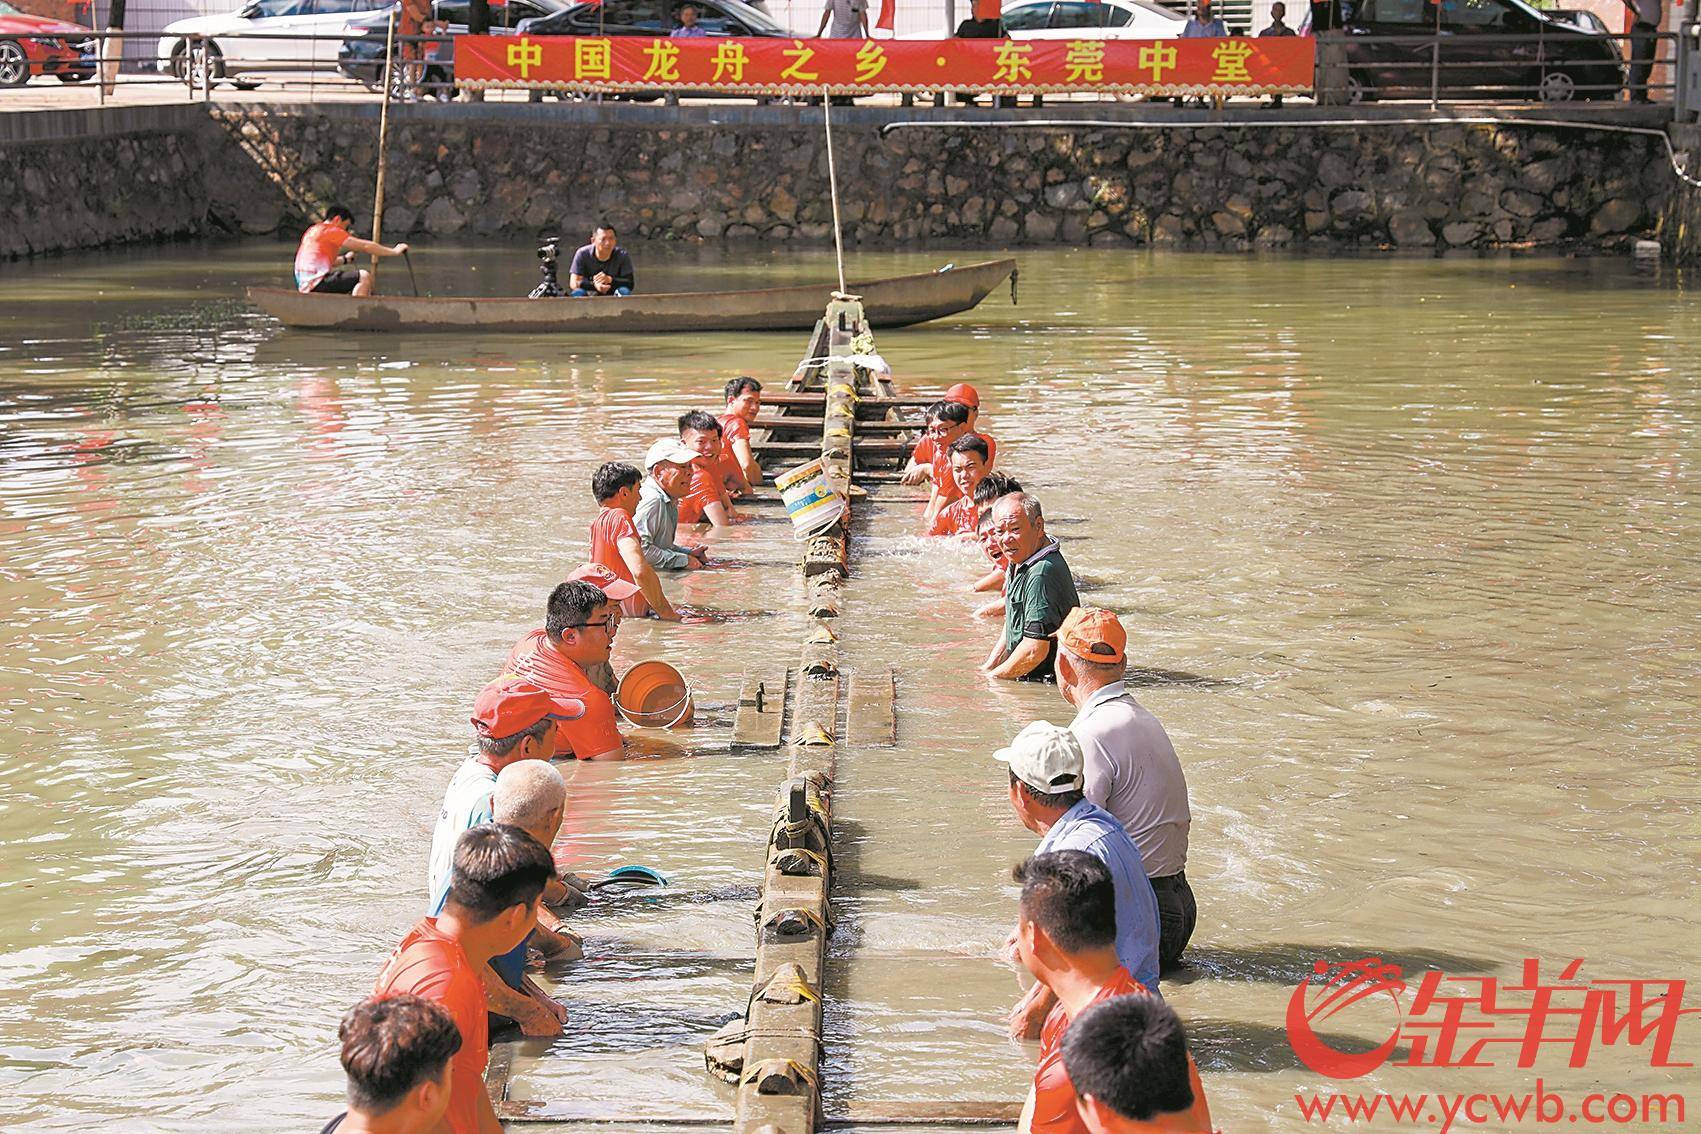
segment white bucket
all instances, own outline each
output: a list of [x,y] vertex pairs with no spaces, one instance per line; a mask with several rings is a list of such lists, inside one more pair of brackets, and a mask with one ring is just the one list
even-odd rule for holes
[[824,530],[844,515],[847,506],[844,498],[832,490],[827,483],[821,458],[817,458],[777,476],[774,483],[779,489],[797,539],[803,540]]

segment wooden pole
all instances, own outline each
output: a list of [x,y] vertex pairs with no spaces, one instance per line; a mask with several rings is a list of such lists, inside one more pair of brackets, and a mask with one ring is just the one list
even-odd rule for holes
[[[386,44],[386,58],[383,73],[383,90],[381,108],[374,207],[371,239],[375,245],[382,242],[382,217],[385,199],[385,184],[387,165],[387,133],[388,111],[391,99],[392,78],[395,62],[395,9],[389,14]],[[379,257],[374,253],[371,257],[372,288],[376,292]]]
[[830,113],[831,95],[828,88],[823,87],[824,125],[832,211],[839,289],[839,293],[845,293],[846,287],[840,215],[831,129]]

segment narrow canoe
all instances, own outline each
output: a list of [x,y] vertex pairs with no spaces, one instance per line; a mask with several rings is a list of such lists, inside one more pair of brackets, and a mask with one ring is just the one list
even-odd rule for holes
[[[375,296],[358,299],[341,295],[303,294],[289,289],[257,287],[247,290],[251,302],[289,327],[348,331],[397,332],[472,331],[638,333],[736,330],[809,331],[819,320],[836,287],[830,283],[746,291],[638,294],[627,297],[564,299]],[[971,309],[1016,271],[1015,260],[1005,259],[850,285],[875,327],[907,326]]]

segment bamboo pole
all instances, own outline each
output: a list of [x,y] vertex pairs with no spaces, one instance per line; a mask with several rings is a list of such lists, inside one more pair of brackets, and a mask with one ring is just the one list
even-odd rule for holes
[[[388,112],[391,99],[392,79],[395,62],[395,9],[389,15],[386,43],[386,58],[384,67],[374,206],[371,240],[376,244],[382,243],[382,219],[385,197],[385,183],[387,167],[387,134]],[[373,289],[376,293],[379,256],[375,253],[370,257]]]
[[840,214],[830,117],[831,96],[829,88],[823,87],[824,128],[826,136],[826,148],[829,178],[839,289],[840,294],[846,292],[846,287]]

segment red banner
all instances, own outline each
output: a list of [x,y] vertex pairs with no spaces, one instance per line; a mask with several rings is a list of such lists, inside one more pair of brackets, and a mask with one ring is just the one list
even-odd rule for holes
[[965,90],[988,93],[1110,92],[1164,96],[1253,94],[1306,91],[1313,86],[1314,41],[1307,37],[1140,40],[861,40],[847,39],[462,36],[455,43],[455,83],[466,88],[568,88],[593,91],[697,91],[734,94],[839,94]]

